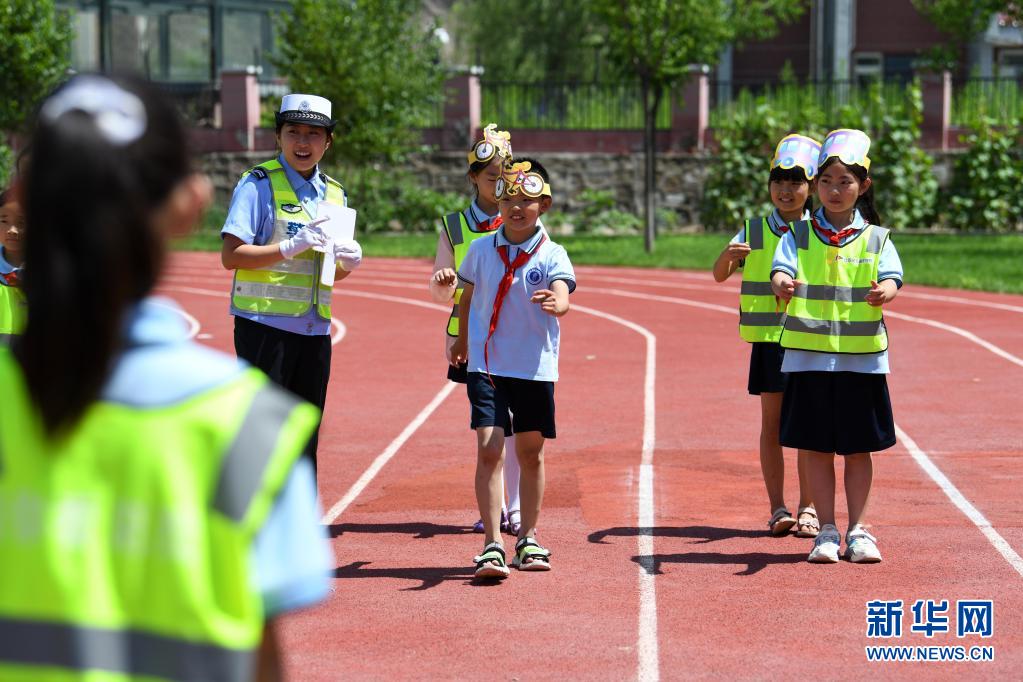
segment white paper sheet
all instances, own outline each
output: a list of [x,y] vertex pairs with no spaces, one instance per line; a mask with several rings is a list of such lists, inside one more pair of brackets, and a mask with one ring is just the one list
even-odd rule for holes
[[[353,209],[324,202],[319,202],[317,209],[317,219],[326,218],[328,219],[320,224],[321,229],[327,234],[333,243],[354,239],[357,212]],[[332,286],[336,267],[332,249],[328,252],[324,253],[323,264],[320,275],[320,281],[323,286]]]

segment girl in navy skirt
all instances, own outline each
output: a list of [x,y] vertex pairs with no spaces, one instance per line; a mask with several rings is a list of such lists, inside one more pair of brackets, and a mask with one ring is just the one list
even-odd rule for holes
[[807,560],[814,563],[838,563],[841,540],[835,517],[835,455],[843,457],[848,516],[845,558],[858,563],[876,563],[882,559],[876,541],[864,524],[872,483],[872,453],[891,447],[897,441],[886,379],[889,370],[887,334],[881,308],[894,299],[902,285],[902,265],[886,228],[880,227],[870,178],[869,139],[862,131],[842,129],[829,134],[822,147],[816,188],[822,205],[808,224],[798,224],[779,241],[772,267],[772,282],[776,295],[788,302],[780,345],[786,349],[782,370],[789,375],[782,406],[781,443],[806,453],[808,483],[822,526]]

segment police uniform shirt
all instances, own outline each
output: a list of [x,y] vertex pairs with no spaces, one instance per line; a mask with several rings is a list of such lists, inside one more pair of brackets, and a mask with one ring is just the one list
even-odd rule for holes
[[[221,235],[231,234],[248,244],[267,245],[273,237],[276,211],[270,179],[260,179],[250,173],[241,179],[236,186]],[[300,317],[261,314],[232,309],[232,314],[282,330],[305,335],[329,335],[330,321],[319,318],[315,306],[311,306],[309,311]],[[318,203],[326,197],[326,183],[321,177],[318,165],[308,180],[288,165],[283,156],[279,154],[278,158],[290,183],[310,220],[316,218]]]
[[[844,371],[873,374],[886,374],[890,372],[887,351],[867,354],[825,353],[786,348],[782,368],[782,372],[817,371]],[[901,289],[903,276],[903,269],[900,258],[892,241],[887,239],[879,255],[877,282],[892,278]],[[783,236],[775,252],[771,273],[779,271],[795,277],[797,266],[797,248],[794,236],[790,232]],[[868,224],[858,210],[854,210],[853,218],[849,227],[858,231],[840,240],[839,247],[858,237],[859,232]],[[814,212],[813,216],[822,227],[834,230],[821,207]],[[811,229],[810,239],[820,239],[815,230]]]
[[538,381],[557,381],[560,326],[557,318],[544,312],[539,305],[530,301],[532,294],[539,289],[550,289],[554,281],[563,280],[571,293],[577,285],[574,270],[565,249],[548,238],[542,228],[520,245],[510,244],[501,228],[495,235],[477,239],[471,245],[458,273],[460,279],[474,287],[468,320],[468,371],[485,373],[487,369],[484,353],[495,296],[505,268],[496,247],[507,246],[509,263],[514,260],[520,249],[531,250],[543,239],[543,243],[526,264],[517,270],[511,287],[503,302],[497,328],[488,345],[489,371],[494,375]]

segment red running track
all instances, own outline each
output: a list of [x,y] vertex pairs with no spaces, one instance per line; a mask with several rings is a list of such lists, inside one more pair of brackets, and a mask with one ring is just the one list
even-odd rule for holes
[[[736,332],[737,283],[714,284],[708,273],[581,267],[572,312],[562,322],[561,380],[557,388],[559,437],[547,447],[547,493],[540,525],[541,540],[552,549],[554,570],[546,574],[515,573],[501,584],[474,584],[471,560],[482,540],[468,530],[476,515],[472,484],[475,450],[464,389],[447,384],[442,350],[445,313],[426,293],[430,264],[424,260],[370,259],[336,290],[334,312],[340,323],[320,448],[320,491],[337,558],[335,590],[327,604],[289,618],[282,629],[287,668],[294,680],[532,678],[628,679],[841,677],[872,674],[895,679],[1018,679],[1023,663],[1023,538],[1018,487],[1023,469],[1017,384],[1023,377],[1023,297],[938,290],[909,285],[887,312],[892,341],[890,386],[901,443],[875,457],[875,486],[868,515],[885,557],[880,565],[807,565],[808,540],[767,536],[768,507],[758,461],[759,404],[745,392],[748,351]],[[233,325],[227,311],[230,277],[214,254],[176,254],[160,289],[196,317],[200,341],[231,353]],[[993,662],[869,662],[864,647],[992,647]],[[956,600],[994,600],[992,637],[956,636]],[[867,638],[867,603],[875,600],[903,602],[902,638]],[[916,600],[949,601],[949,632],[928,637],[911,629]],[[794,456],[787,453],[787,500],[796,504]]]

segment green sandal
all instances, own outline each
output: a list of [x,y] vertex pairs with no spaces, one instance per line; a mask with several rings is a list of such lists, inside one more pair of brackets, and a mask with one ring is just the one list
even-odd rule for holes
[[536,542],[534,538],[528,537],[519,540],[516,544],[516,555],[512,562],[512,566],[523,571],[549,571],[551,568],[549,559],[551,554],[550,551],[542,547]]
[[510,570],[507,566],[504,549],[499,542],[491,542],[485,546],[483,552],[474,558],[476,565],[476,569],[474,575],[477,578],[495,578],[502,579],[510,576]]

